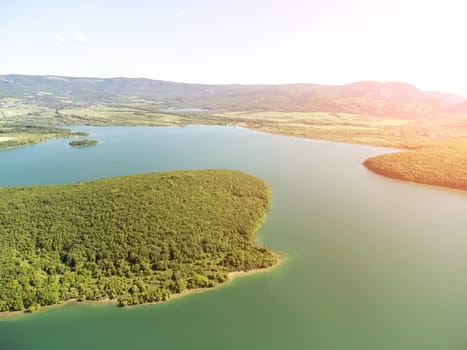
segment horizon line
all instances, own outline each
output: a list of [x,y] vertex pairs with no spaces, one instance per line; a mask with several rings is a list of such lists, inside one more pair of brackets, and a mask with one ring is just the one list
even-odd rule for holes
[[435,93],[439,93],[457,96],[467,99],[467,95],[457,93],[420,88],[416,85],[408,82],[394,80],[384,81],[380,80],[364,79],[342,84],[318,83],[301,82],[289,83],[237,83],[239,82],[231,83],[210,83],[190,82],[174,80],[161,79],[151,78],[143,76],[93,76],[85,75],[81,76],[75,75],[49,74],[38,74],[16,73],[0,73],[0,76],[24,76],[47,77],[67,78],[76,79],[123,79],[135,79],[156,81],[170,83],[193,85],[227,86],[232,86],[236,85],[243,86],[283,86],[304,85],[327,86],[338,87],[347,86],[355,84],[367,83],[386,84],[400,84],[413,87],[422,92]]

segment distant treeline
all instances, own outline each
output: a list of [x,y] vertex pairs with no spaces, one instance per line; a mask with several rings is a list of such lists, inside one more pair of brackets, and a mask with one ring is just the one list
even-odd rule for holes
[[277,261],[268,249],[255,246],[255,231],[262,220],[269,203],[270,189],[263,181],[241,172],[222,170],[205,170],[136,175],[65,185],[0,188],[0,311],[27,309],[33,311],[42,306],[74,298],[82,300],[116,299],[121,306],[166,300],[170,295],[190,288],[211,287],[225,281],[229,272],[269,267]]
[[49,134],[64,135],[64,136],[74,134],[71,130],[64,128],[53,127],[34,125],[26,125],[16,124],[14,125],[4,124],[0,126],[0,134],[14,134],[18,133],[39,134]]

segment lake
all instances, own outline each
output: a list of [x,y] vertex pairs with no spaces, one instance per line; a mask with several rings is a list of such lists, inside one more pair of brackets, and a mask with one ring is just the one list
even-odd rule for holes
[[273,196],[267,219],[258,234],[258,240],[286,257],[274,270],[238,277],[228,285],[156,305],[146,305],[122,309],[112,305],[69,305],[0,321],[0,350],[111,349],[224,349],[411,350],[466,350],[467,343],[467,194],[462,192],[400,182],[375,175],[361,165],[365,158],[389,151],[379,148],[269,135],[236,127],[190,126],[185,128],[128,127],[76,128],[91,133],[100,145],[86,148],[72,148],[67,145],[68,140],[51,140],[46,143],[0,152],[0,186],[58,183],[66,183],[127,174],[180,169],[225,168],[242,170],[265,180],[272,186]]

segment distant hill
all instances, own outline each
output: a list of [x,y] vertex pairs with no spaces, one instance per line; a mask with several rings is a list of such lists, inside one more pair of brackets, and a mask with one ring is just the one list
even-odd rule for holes
[[467,113],[467,98],[451,94],[422,91],[412,85],[395,82],[385,83],[368,81],[339,86],[308,84],[270,85],[221,85],[189,84],[139,78],[87,78],[52,76],[8,75],[0,75],[0,98],[12,97],[59,108],[67,104],[123,103],[135,98],[139,98],[159,103],[162,107],[194,107],[212,110],[222,110],[308,112],[344,112],[385,117],[413,118],[422,117],[434,117],[441,113]]

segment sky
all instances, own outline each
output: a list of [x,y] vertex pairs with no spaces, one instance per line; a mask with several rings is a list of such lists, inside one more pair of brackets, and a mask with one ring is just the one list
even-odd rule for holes
[[193,83],[229,84],[233,83],[254,84],[310,83],[323,84],[344,84],[363,80],[404,82],[413,84],[422,89],[467,95],[467,21],[465,17],[467,6],[464,0],[245,0],[131,0],[72,0],[40,0],[0,0],[0,74],[25,74],[106,77],[145,77],[154,79]]

